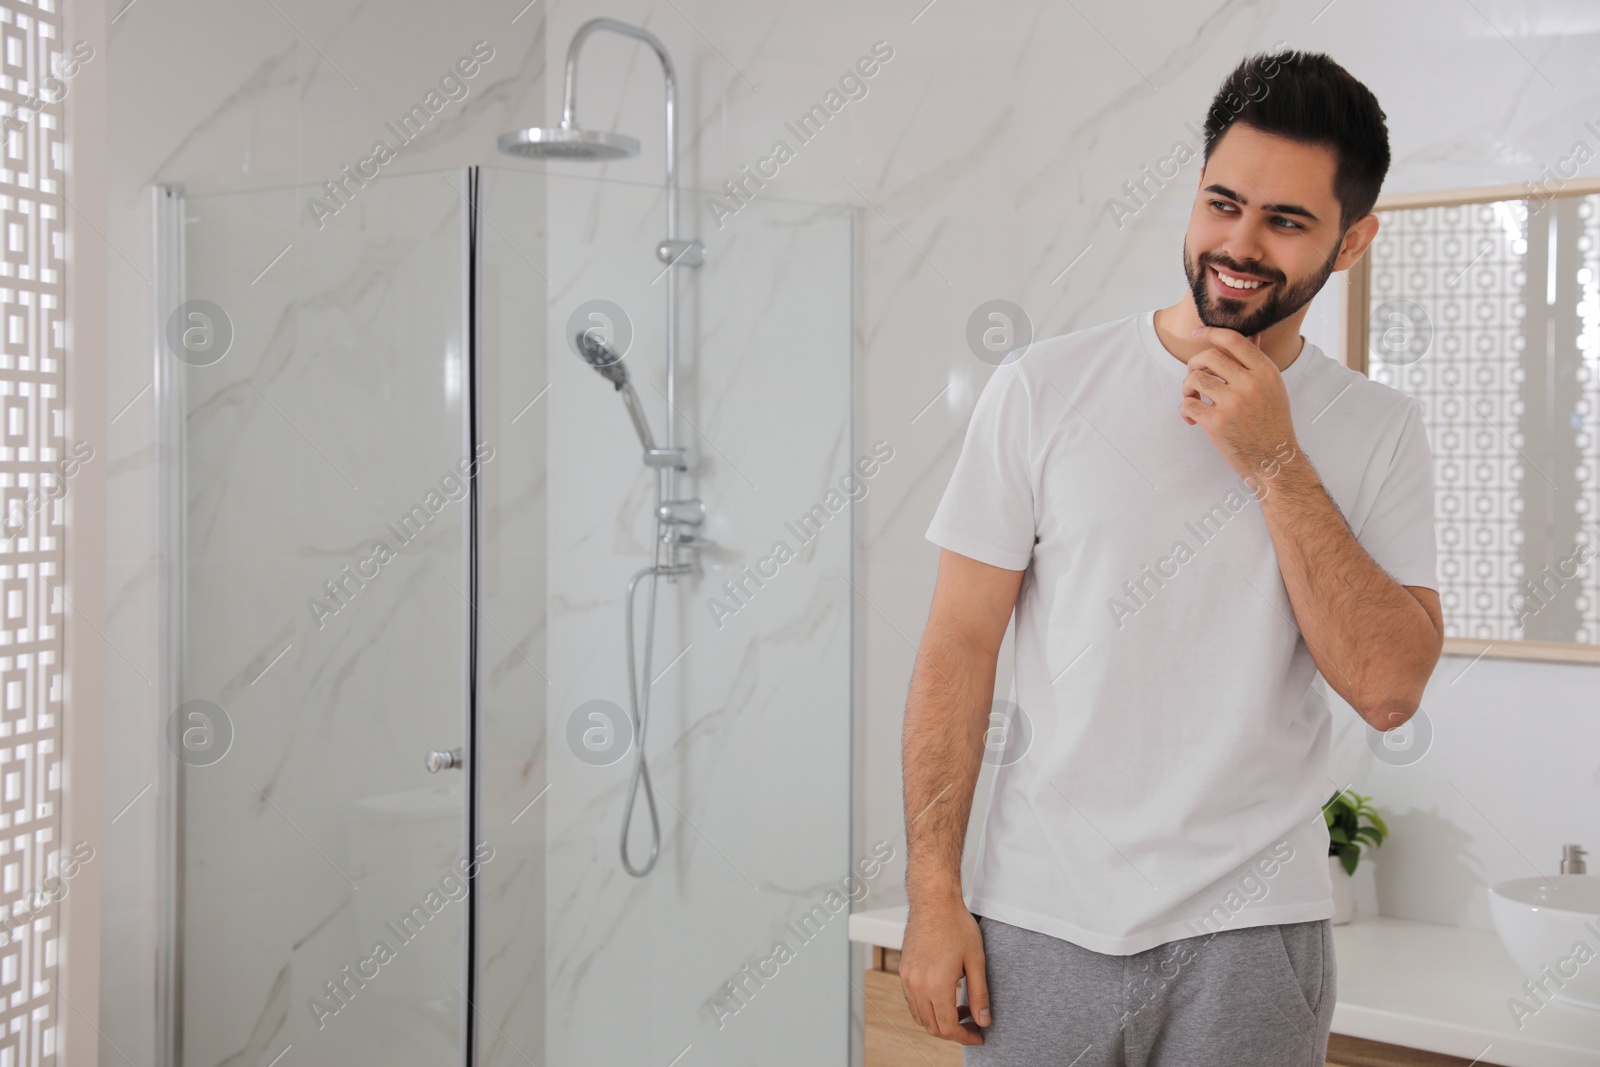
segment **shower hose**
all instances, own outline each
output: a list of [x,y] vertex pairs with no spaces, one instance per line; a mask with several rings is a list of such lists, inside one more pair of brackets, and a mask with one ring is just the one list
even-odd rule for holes
[[[635,752],[620,838],[621,862],[631,876],[643,877],[652,870],[658,858],[661,840],[659,819],[645,755],[645,750],[657,586],[659,581],[663,526],[659,513],[662,496],[661,473],[657,472],[657,517],[654,528],[652,564],[636,573],[628,584],[625,601],[626,649]],[[651,840],[649,858],[641,868],[634,867],[629,857],[629,833],[634,806],[641,780],[650,816]],[[650,577],[642,669],[643,683],[641,687],[635,672],[633,608],[635,590],[640,579]]]

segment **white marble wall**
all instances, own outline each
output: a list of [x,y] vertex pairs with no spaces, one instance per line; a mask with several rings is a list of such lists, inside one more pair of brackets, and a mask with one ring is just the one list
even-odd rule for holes
[[[979,302],[1001,296],[1025,306],[1041,334],[1062,332],[1177,299],[1183,285],[1178,253],[1195,165],[1120,231],[1105,204],[1189,131],[1219,80],[1244,52],[1285,42],[1331,53],[1373,88],[1388,113],[1395,162],[1386,189],[1399,192],[1525,181],[1566,155],[1600,112],[1596,18],[1590,4],[1330,6],[1224,2],[1197,9],[1171,2],[1090,9],[1040,3],[994,11],[953,2],[763,8],[717,2],[537,3],[511,23],[517,5],[385,8],[291,5],[234,10],[142,0],[110,27],[112,320],[116,325],[107,420],[134,401],[107,431],[113,532],[107,636],[147,676],[154,670],[153,458],[149,382],[148,183],[170,178],[206,191],[322,180],[365,150],[378,128],[475,39],[493,40],[497,55],[458,116],[394,163],[398,170],[494,161],[492,137],[502,129],[551,119],[567,38],[582,20],[600,13],[648,25],[679,60],[683,182],[713,188],[766,155],[792,122],[882,39],[895,55],[759,195],[858,205],[856,441],[889,440],[896,455],[857,512],[854,588],[857,733],[854,854],[881,837],[901,845],[898,733],[907,681],[932,587],[937,550],[921,536],[955,456],[973,399],[990,370],[965,349],[965,319]],[[1594,668],[1451,658],[1441,663],[1425,705],[1437,728],[1434,752],[1410,769],[1381,766],[1367,752],[1359,722],[1339,708],[1332,777],[1376,798],[1396,835],[1358,876],[1358,904],[1409,917],[1487,928],[1484,884],[1553,867],[1561,841],[1600,842]],[[104,1032],[135,1059],[149,1046],[154,811],[147,796],[117,820],[107,847]],[[641,158],[591,169],[552,164],[549,171],[651,182],[660,174],[659,84],[653,58],[637,44],[596,40],[586,55],[579,117],[642,138]],[[108,818],[149,781],[160,717],[145,685],[118,655],[109,658]],[[619,448],[625,428],[613,410],[598,440]],[[529,656],[532,629],[507,631]],[[614,789],[598,822],[620,809]]]

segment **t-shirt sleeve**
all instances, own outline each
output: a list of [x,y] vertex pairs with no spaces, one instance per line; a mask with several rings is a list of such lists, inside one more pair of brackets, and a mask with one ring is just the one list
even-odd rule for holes
[[1438,589],[1434,509],[1434,463],[1419,401],[1411,397],[1393,456],[1357,540],[1370,557],[1401,585]]
[[925,535],[927,539],[944,548],[994,566],[1012,570],[1026,570],[1032,555],[1037,529],[1031,460],[1030,398],[1017,361],[998,367],[981,391],[948,484]]

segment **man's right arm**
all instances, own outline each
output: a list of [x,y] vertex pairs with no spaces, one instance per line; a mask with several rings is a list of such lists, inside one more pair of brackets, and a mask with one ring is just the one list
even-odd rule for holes
[[908,917],[899,971],[909,1009],[928,1033],[966,1044],[982,1044],[978,1031],[957,1019],[957,981],[966,975],[969,1006],[979,1027],[990,1023],[981,934],[962,897],[959,865],[992,706],[997,657],[1026,571],[999,568],[945,549],[941,554],[932,605],[913,672],[903,732],[903,782],[906,815]]

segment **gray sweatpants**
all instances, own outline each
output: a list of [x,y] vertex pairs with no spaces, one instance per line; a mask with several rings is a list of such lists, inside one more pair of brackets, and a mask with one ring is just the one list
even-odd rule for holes
[[1330,920],[1237,928],[1171,942],[1130,956],[1104,955],[1058,938],[979,916],[993,1022],[982,1030],[984,1044],[963,1046],[963,1067],[1323,1067],[1335,1000],[1336,971]]

